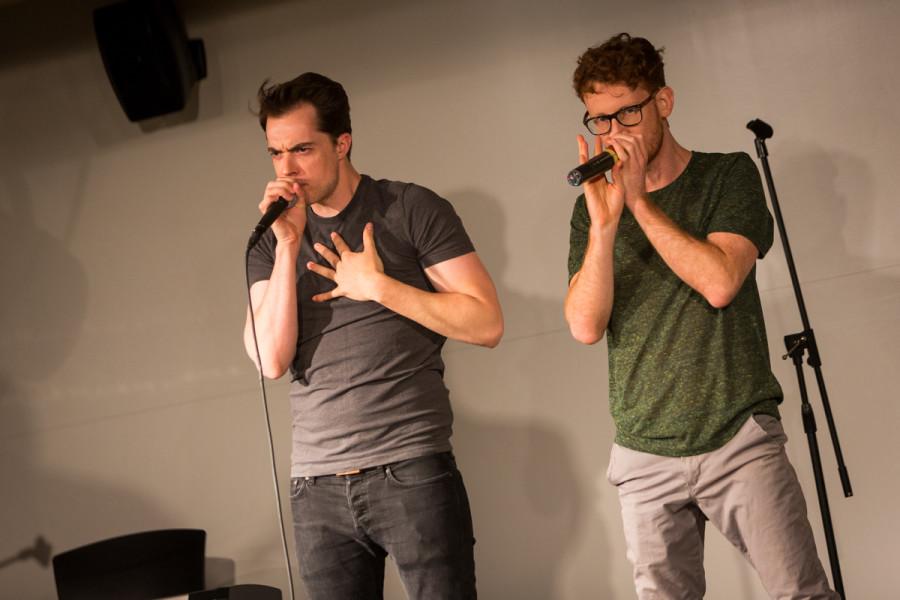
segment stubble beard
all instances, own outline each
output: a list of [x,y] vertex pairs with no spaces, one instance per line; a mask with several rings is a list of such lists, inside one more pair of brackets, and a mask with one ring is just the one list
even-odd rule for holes
[[665,121],[661,119],[651,143],[648,144],[647,149],[647,165],[649,166],[658,156],[662,146],[665,129]]
[[311,190],[312,193],[306,203],[308,205],[321,204],[319,205],[327,206],[329,201],[332,197],[337,187],[339,179],[338,169],[336,168],[332,177],[325,182],[318,190]]

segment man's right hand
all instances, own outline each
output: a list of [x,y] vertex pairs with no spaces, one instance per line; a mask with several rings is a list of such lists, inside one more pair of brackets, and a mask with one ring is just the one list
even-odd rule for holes
[[[585,195],[586,205],[591,221],[591,228],[605,229],[609,227],[617,227],[620,218],[625,204],[624,191],[614,183],[610,184],[605,176],[601,174],[583,183],[582,187]],[[579,151],[579,165],[589,161],[588,145],[582,134],[577,136]],[[595,141],[595,155],[603,151],[602,144],[598,136]]]
[[297,201],[295,205],[285,210],[272,225],[272,229],[279,244],[299,243],[306,225],[307,218],[306,213],[306,203],[301,192],[299,184],[290,178],[279,178],[268,183],[265,190],[263,198],[259,205],[260,212],[264,214],[270,205],[280,197],[289,201],[296,197]]

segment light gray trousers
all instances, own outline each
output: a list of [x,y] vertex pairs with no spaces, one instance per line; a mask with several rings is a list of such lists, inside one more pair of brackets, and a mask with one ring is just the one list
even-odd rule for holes
[[717,450],[695,456],[672,458],[639,452],[613,445],[607,477],[619,492],[628,557],[633,565],[635,583],[639,600],[700,600],[705,594],[704,555],[704,529],[707,518],[745,556],[758,573],[769,596],[776,600],[840,600],[839,595],[831,591],[823,568],[817,554],[801,488],[784,450],[786,436],[780,422],[769,415],[757,415],[748,419],[733,439]]

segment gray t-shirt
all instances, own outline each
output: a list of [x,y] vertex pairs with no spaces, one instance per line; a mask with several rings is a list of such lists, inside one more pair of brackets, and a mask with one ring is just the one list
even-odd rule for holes
[[[451,204],[433,192],[414,184],[372,179],[364,174],[353,198],[340,214],[325,219],[307,208],[308,220],[297,264],[298,318],[299,327],[298,346],[291,368],[293,379],[290,394],[293,424],[292,476],[315,476],[368,467],[449,450],[452,418],[448,392],[443,382],[444,365],[440,353],[446,338],[374,302],[358,302],[344,297],[316,304],[310,298],[335,287],[333,282],[306,269],[308,260],[331,266],[312,248],[315,241],[334,249],[329,233],[337,231],[354,252],[362,250],[362,230],[367,222],[373,222],[375,243],[387,275],[419,289],[434,291],[423,269],[475,250]],[[275,238],[270,229],[250,254],[250,284],[270,278],[274,260]]]

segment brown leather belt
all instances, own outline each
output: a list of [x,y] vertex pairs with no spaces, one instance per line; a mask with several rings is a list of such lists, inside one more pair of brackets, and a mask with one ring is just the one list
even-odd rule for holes
[[335,476],[346,476],[357,475],[361,473],[363,471],[360,469],[354,469],[350,470],[341,472],[335,474]]
[[349,469],[339,472],[332,476],[339,477],[347,477],[351,476],[360,475],[371,471],[382,470],[388,465],[378,465],[370,467]]

